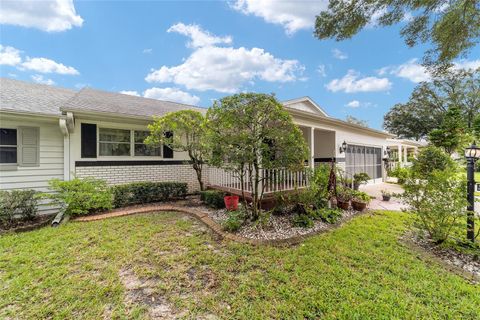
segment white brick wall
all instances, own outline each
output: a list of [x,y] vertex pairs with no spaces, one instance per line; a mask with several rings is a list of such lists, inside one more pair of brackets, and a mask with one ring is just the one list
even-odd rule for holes
[[[176,164],[174,165],[139,165],[129,166],[125,165],[119,166],[82,166],[76,167],[75,172],[76,177],[82,178],[87,177],[92,177],[105,180],[110,185],[147,181],[158,182],[166,181],[177,182],[185,182],[188,184],[189,192],[199,191],[199,186],[195,172],[189,164]],[[206,179],[206,169],[204,174]]]

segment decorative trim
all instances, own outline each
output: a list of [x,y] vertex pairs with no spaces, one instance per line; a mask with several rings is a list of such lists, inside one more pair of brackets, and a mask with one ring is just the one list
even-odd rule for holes
[[337,158],[333,157],[331,158],[314,158],[314,162],[316,163],[320,163],[331,162],[332,160],[337,163],[345,162],[345,158]]
[[76,167],[84,167],[105,166],[134,166],[157,165],[177,165],[188,164],[192,163],[188,160],[115,160],[111,161],[76,161],[75,164]]

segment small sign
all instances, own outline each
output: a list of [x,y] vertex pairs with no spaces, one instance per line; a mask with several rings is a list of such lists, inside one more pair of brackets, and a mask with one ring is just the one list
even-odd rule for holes
[[480,183],[477,183],[476,186],[476,191],[480,192]]

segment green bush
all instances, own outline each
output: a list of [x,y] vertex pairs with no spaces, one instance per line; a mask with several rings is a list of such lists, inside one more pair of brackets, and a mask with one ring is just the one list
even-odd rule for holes
[[457,174],[453,171],[446,171],[434,171],[425,179],[419,179],[413,176],[408,178],[404,186],[405,191],[401,196],[408,207],[408,212],[412,213],[415,217],[415,225],[422,230],[426,231],[436,243],[441,243],[447,240],[452,232],[456,229],[461,227],[462,218],[466,216],[466,210],[467,202],[465,197],[466,191],[466,182],[458,180]]
[[390,171],[389,176],[394,177],[396,177],[399,184],[403,184],[406,181],[410,174],[410,170],[408,168],[404,168],[397,166],[396,168]]
[[16,218],[27,221],[34,219],[37,213],[37,207],[38,203],[36,191],[32,190],[14,190],[12,191],[0,191],[0,223],[7,225],[13,224]]
[[359,191],[354,191],[356,190],[352,191],[352,200],[359,202],[363,202],[367,203],[370,202],[371,198],[367,193]]
[[314,223],[312,217],[308,214],[303,213],[299,214],[296,214],[293,219],[292,222],[295,227],[310,228],[314,226]]
[[328,208],[324,208],[316,210],[316,215],[318,219],[320,219],[325,222],[328,223],[332,224],[338,221],[338,220],[342,215],[342,210],[338,209]]
[[428,147],[421,149],[417,156],[417,158],[413,160],[412,170],[419,178],[424,178],[432,174],[434,170],[440,171],[449,170],[455,168],[455,163],[447,153],[441,149],[437,147],[433,146],[428,146]]
[[211,207],[217,209],[225,208],[224,198],[225,194],[224,192],[213,190],[208,190],[204,191],[200,191],[200,198],[202,202]]
[[51,194],[44,194],[43,197],[54,200],[52,201],[65,209],[65,213],[69,215],[85,215],[97,211],[111,209],[112,207],[112,193],[105,181],[92,178],[88,178],[82,179],[76,178],[69,181],[64,181],[57,179],[53,179],[49,181],[49,189],[54,192]]
[[111,188],[113,195],[113,204],[115,208],[131,205],[165,201],[178,198],[185,198],[188,191],[187,183],[173,182],[136,182],[127,184],[114,186]]
[[228,214],[228,218],[222,223],[223,228],[225,231],[234,232],[238,231],[245,221],[246,217],[244,210],[240,209],[236,211],[231,211],[226,214]]

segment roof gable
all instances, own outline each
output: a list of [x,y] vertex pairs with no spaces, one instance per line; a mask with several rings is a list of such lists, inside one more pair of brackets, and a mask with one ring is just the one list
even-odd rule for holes
[[282,102],[282,104],[286,107],[306,112],[308,112],[312,113],[326,117],[329,117],[327,113],[314,101],[311,98],[307,97],[303,97],[295,99],[289,100]]

